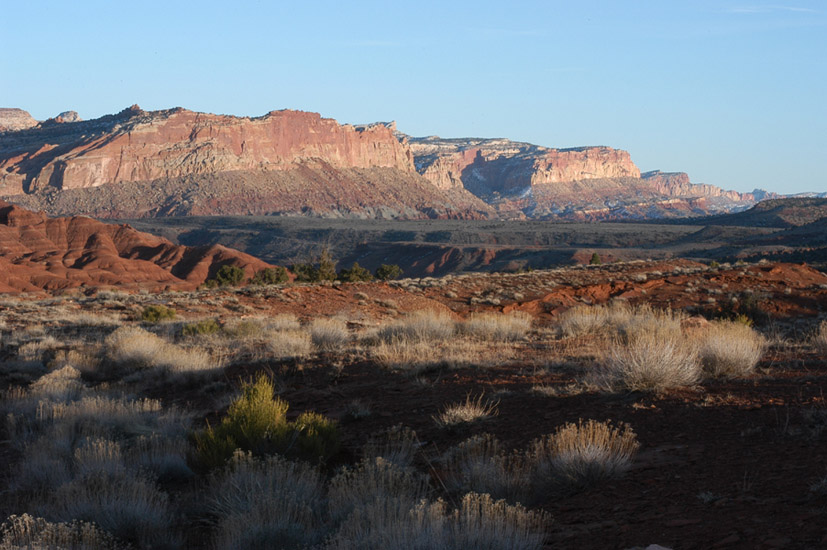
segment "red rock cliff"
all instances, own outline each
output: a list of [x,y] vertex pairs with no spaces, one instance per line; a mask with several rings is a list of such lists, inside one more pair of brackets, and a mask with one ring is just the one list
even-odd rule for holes
[[85,122],[47,125],[10,135],[0,145],[0,194],[13,194],[36,191],[48,186],[59,189],[71,189],[95,187],[110,183],[151,180],[232,171],[287,169],[304,160],[321,159],[333,167],[354,168],[390,167],[413,173],[412,154],[394,136],[391,129],[379,126],[358,129],[312,113],[293,111],[275,111],[258,118],[246,118],[198,113],[182,109],[148,112],[133,107],[117,115]]

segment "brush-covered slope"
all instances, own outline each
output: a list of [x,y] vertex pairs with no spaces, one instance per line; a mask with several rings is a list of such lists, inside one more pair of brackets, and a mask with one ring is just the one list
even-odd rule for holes
[[138,231],[127,225],[106,224],[86,217],[52,218],[0,201],[0,292],[59,290],[80,287],[104,287],[191,290],[215,275],[222,265],[231,265],[243,268],[248,276],[270,265],[251,256],[220,245],[193,247],[174,245],[168,240]]

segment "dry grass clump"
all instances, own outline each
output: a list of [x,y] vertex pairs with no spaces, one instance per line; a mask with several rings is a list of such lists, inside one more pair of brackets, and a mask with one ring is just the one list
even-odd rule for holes
[[200,349],[184,348],[168,342],[152,333],[138,327],[121,327],[106,338],[105,345],[108,357],[115,363],[138,369],[144,368],[161,370],[173,376],[209,374],[213,373],[221,368],[220,363],[212,358],[210,354]]
[[513,341],[523,339],[531,328],[532,317],[524,312],[514,312],[510,314],[486,313],[474,313],[460,326],[460,330],[471,337],[487,341]]
[[321,351],[330,352],[337,351],[344,347],[348,342],[350,337],[346,324],[343,320],[335,318],[322,318],[313,320],[310,326],[310,338],[314,346]]
[[378,333],[378,338],[384,343],[407,342],[441,342],[453,337],[457,325],[447,312],[427,311],[417,311],[408,315],[404,318],[381,328]]
[[66,402],[78,399],[84,387],[81,378],[81,372],[71,366],[64,367],[50,372],[42,376],[29,386],[29,395],[44,398],[54,401]]
[[210,489],[209,508],[216,521],[214,549],[260,548],[297,548],[321,542],[325,532],[323,524],[323,486],[320,474],[305,463],[293,462],[274,456],[259,460],[241,452],[237,452],[225,473],[213,479]]
[[296,331],[301,328],[301,324],[298,319],[294,314],[286,313],[278,314],[268,319],[266,323],[267,329],[277,331]]
[[513,346],[507,343],[502,343],[494,347],[486,341],[459,337],[441,341],[413,340],[397,338],[386,341],[381,336],[382,329],[371,350],[372,358],[383,367],[404,372],[411,375],[417,375],[423,372],[445,368],[479,367],[484,368],[496,365],[513,357],[515,350]]
[[265,344],[270,355],[279,359],[293,357],[300,357],[308,355],[313,351],[313,345],[310,334],[302,330],[282,330],[268,333],[265,339]]
[[734,378],[750,375],[763,355],[766,345],[766,339],[750,327],[744,324],[736,322],[721,321],[713,323],[702,332],[696,336],[699,355],[704,372],[708,375],[715,378]]
[[362,449],[362,456],[367,459],[382,458],[387,461],[402,466],[410,466],[413,462],[414,456],[419,446],[417,435],[415,431],[401,425],[396,425],[383,432],[372,435]]
[[43,514],[58,521],[90,521],[117,538],[144,547],[171,543],[174,539],[170,529],[174,520],[166,495],[158,490],[154,483],[139,475],[129,473],[99,474],[77,478],[54,491],[42,508]]
[[378,505],[398,507],[402,505],[418,502],[429,494],[428,477],[409,467],[402,466],[378,457],[373,459],[365,459],[352,469],[345,468],[329,482],[328,499],[331,516],[336,520],[348,522],[346,518],[358,510],[364,510]]
[[627,470],[639,446],[635,433],[627,424],[615,427],[608,422],[598,422],[590,419],[585,423],[581,420],[577,424],[569,423],[559,428],[552,434],[536,440],[532,445],[528,453],[535,463],[542,465],[540,471],[547,469],[553,483],[557,485],[562,484],[568,489],[577,489],[590,486],[605,479],[616,477]]
[[534,502],[546,500],[551,496],[565,494],[585,488],[606,479],[618,476],[626,470],[638,448],[635,433],[626,425],[614,428],[609,422],[590,421],[563,425],[553,433],[534,440],[526,451],[506,453],[496,438],[487,434],[473,436],[447,452],[441,459],[446,471],[446,486],[451,492],[471,491],[488,493],[494,497],[523,502]]
[[405,550],[413,548],[436,548],[448,550],[465,550],[470,548],[486,550],[531,550],[543,548],[547,516],[542,513],[528,511],[520,505],[513,506],[501,501],[496,501],[488,495],[469,493],[463,497],[459,507],[451,512],[443,501],[412,503],[410,508],[396,506],[396,501],[385,506],[376,506],[354,512],[336,535],[325,547],[329,550],[342,550],[356,548],[367,550]]
[[487,419],[498,414],[498,408],[499,401],[492,402],[484,398],[484,394],[480,394],[476,399],[472,398],[470,392],[466,397],[465,401],[451,404],[445,407],[434,419],[438,425],[445,427],[450,427],[458,425]]
[[15,515],[9,517],[0,528],[0,550],[46,549],[75,550],[114,550],[118,547],[112,537],[90,522],[74,521],[70,523],[53,523],[41,518],[37,518],[27,514]]
[[625,343],[620,342],[610,351],[605,363],[605,369],[602,373],[602,384],[612,390],[621,389],[632,391],[661,391],[672,387],[687,386],[697,383],[701,377],[701,369],[696,350],[681,335],[677,336],[655,330],[638,332]]
[[682,312],[670,310],[657,310],[645,304],[633,307],[622,301],[614,301],[606,305],[592,306],[583,305],[572,308],[561,315],[559,321],[559,330],[562,335],[568,337],[591,334],[615,335],[624,340],[630,340],[638,334],[655,330],[662,333],[680,334],[681,328],[680,323],[685,316]]
[[822,321],[819,326],[817,331],[813,339],[815,346],[823,352],[827,352],[827,321]]

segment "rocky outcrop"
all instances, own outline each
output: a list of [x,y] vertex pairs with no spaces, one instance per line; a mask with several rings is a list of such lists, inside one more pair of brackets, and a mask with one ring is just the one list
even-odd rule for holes
[[38,123],[27,111],[17,108],[0,108],[0,132],[15,131],[26,129],[36,126]]
[[222,265],[240,266],[249,276],[270,265],[251,256],[219,245],[196,247],[174,245],[168,240],[138,231],[127,225],[110,225],[85,217],[53,218],[0,201],[0,292],[52,291],[83,287],[116,287],[124,289],[146,288],[153,290],[173,289],[182,290],[194,289],[216,273]]
[[[395,137],[393,129],[384,125],[360,126],[343,125],[314,113],[276,110],[256,119],[200,113],[179,109],[146,113],[135,105],[115,115],[69,124],[46,123],[28,130],[6,134],[0,141],[0,194],[11,201],[54,214],[81,213],[104,217],[134,217],[176,214],[268,214],[273,213],[396,217],[481,217],[493,212],[487,205],[462,188],[443,193],[415,171],[411,151]],[[118,186],[131,187],[129,193],[116,190]],[[61,116],[65,123],[74,119],[74,115]]]
[[636,218],[681,217],[744,209],[759,200],[754,195],[722,190],[715,186],[691,183],[685,173],[641,172],[632,161],[628,152],[607,147],[586,147],[566,149],[554,149],[502,139],[444,139],[436,137],[414,138],[403,136],[413,152],[417,170],[441,189],[464,188],[493,205],[502,216],[512,217],[559,218],[578,220],[594,220]]

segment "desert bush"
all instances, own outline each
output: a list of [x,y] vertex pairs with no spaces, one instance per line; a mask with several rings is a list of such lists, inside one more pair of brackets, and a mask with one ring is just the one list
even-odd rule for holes
[[219,286],[238,286],[245,280],[245,272],[241,267],[230,265],[223,265],[217,271],[214,279]]
[[125,468],[121,445],[117,442],[107,438],[94,437],[83,439],[74,450],[74,472],[76,476],[83,477],[94,475],[103,475],[115,476],[125,473]]
[[581,420],[576,424],[569,423],[559,428],[552,434],[534,441],[526,455],[532,466],[532,486],[541,487],[550,484],[564,492],[582,489],[609,478],[616,477],[627,470],[639,446],[634,431],[627,425],[613,426],[608,422],[598,422],[591,419],[585,423]]
[[375,276],[377,279],[385,281],[397,279],[403,274],[403,270],[398,265],[394,264],[383,264],[378,268],[376,269]]
[[30,385],[29,390],[30,395],[40,398],[46,398],[52,401],[66,402],[76,400],[80,395],[84,387],[81,378],[81,372],[70,366],[65,367],[57,369],[42,376]]
[[354,262],[350,269],[341,269],[338,274],[338,279],[345,282],[354,282],[369,281],[373,279],[373,277],[369,271],[358,264],[358,262]]
[[187,456],[189,445],[184,437],[167,437],[157,434],[146,435],[140,435],[132,443],[125,457],[126,464],[132,468],[149,472],[162,483],[168,482],[181,481],[191,478],[193,474],[187,463]]
[[396,425],[382,432],[371,435],[362,449],[362,456],[367,459],[382,458],[387,461],[402,466],[410,466],[413,462],[414,456],[418,446],[418,439],[415,431],[401,425]]
[[381,328],[378,333],[379,339],[387,343],[400,341],[409,342],[437,342],[444,341],[452,337],[455,332],[455,323],[447,313],[432,311],[417,311],[398,321],[393,322]]
[[355,511],[327,545],[327,550],[341,550],[355,548],[370,550],[399,550],[435,548],[450,550],[463,550],[471,548],[483,550],[530,550],[543,548],[547,518],[546,514],[528,511],[520,505],[513,506],[501,501],[496,501],[489,496],[470,493],[463,497],[458,509],[450,511],[444,501],[410,503],[406,506],[394,501]]
[[153,334],[138,327],[121,327],[106,338],[105,345],[108,357],[117,365],[119,364],[127,367],[160,369],[174,376],[209,374],[221,368],[217,361],[213,360],[209,353],[199,349],[188,349],[172,344]]
[[438,425],[445,427],[452,427],[458,425],[486,419],[497,415],[498,411],[497,407],[499,402],[492,402],[484,399],[484,394],[480,394],[476,399],[471,397],[470,392],[466,397],[465,401],[451,404],[445,407],[434,419]]
[[289,406],[285,401],[274,397],[274,386],[266,376],[262,375],[255,382],[245,384],[242,388],[242,393],[230,406],[226,415],[217,427],[208,426],[206,430],[193,434],[197,464],[204,468],[216,468],[225,465],[237,449],[259,456],[270,454],[284,454],[290,457],[298,457],[314,462],[325,462],[338,451],[338,430],[333,422],[315,413],[304,413],[294,422],[287,422],[286,415]]
[[328,250],[323,250],[315,263],[311,263],[295,264],[292,268],[298,282],[308,282],[315,283],[325,281],[333,281],[337,278],[336,267],[336,263],[332,258]]
[[321,351],[331,352],[340,350],[348,341],[350,336],[345,322],[340,319],[332,318],[323,318],[313,320],[310,326],[310,337],[314,346]]
[[481,313],[472,314],[469,319],[460,325],[462,332],[478,339],[489,341],[511,341],[523,339],[531,327],[531,316],[521,312],[516,312],[511,314]]
[[76,349],[62,350],[58,350],[49,365],[50,368],[56,370],[68,366],[75,368],[83,374],[91,374],[98,370],[100,363],[99,350],[93,346],[83,346]]
[[445,471],[444,483],[451,493],[460,494],[468,490],[489,494],[496,498],[504,498],[515,501],[525,500],[529,487],[530,480],[522,466],[521,458],[518,454],[507,455],[496,438],[490,434],[474,435],[449,450],[440,459]]
[[660,391],[670,388],[695,384],[701,378],[701,368],[695,349],[687,343],[682,336],[675,336],[654,330],[639,332],[626,342],[617,342],[605,361],[602,384],[612,390],[621,388],[632,391]]
[[724,321],[713,323],[702,332],[696,336],[700,359],[705,373],[715,378],[734,378],[750,375],[763,355],[766,344],[765,340],[762,336],[747,325],[736,322],[729,322]]
[[226,335],[236,339],[252,339],[260,337],[264,334],[265,330],[263,319],[245,319],[243,320],[234,320],[227,323],[222,330]]
[[115,550],[118,546],[110,535],[101,530],[95,525],[89,522],[75,521],[68,523],[53,523],[41,518],[34,517],[27,514],[18,516],[14,515],[8,518],[0,528],[0,550],[21,550],[25,549],[52,550]]
[[607,305],[591,306],[580,305],[574,307],[563,313],[558,321],[559,330],[562,335],[569,337],[587,334],[595,334],[616,335],[625,340],[629,340],[639,333],[657,331],[662,334],[669,333],[673,335],[679,335],[681,330],[680,324],[684,316],[683,312],[668,310],[656,310],[647,305],[632,307],[622,301],[614,301]]
[[415,469],[399,465],[378,457],[373,459],[364,459],[355,468],[345,468],[332,478],[329,485],[328,498],[330,514],[337,521],[343,521],[357,509],[369,508],[379,502],[384,505],[395,500],[401,503],[417,502],[427,496],[429,492],[428,477],[419,473]]
[[279,266],[271,268],[265,268],[257,272],[250,281],[251,284],[256,285],[273,285],[285,283],[289,281],[289,277],[286,268]]
[[308,355],[312,352],[313,348],[310,336],[306,331],[300,330],[283,330],[270,332],[265,338],[265,343],[270,354],[277,358],[300,357]]
[[278,331],[286,331],[288,330],[293,331],[301,329],[301,325],[296,315],[288,313],[284,313],[282,314],[278,314],[268,319],[266,325],[267,329]]
[[186,324],[182,328],[182,334],[185,336],[194,336],[214,334],[220,331],[220,326],[217,320],[210,318]]
[[141,315],[141,320],[148,323],[156,323],[167,320],[175,319],[176,313],[174,309],[161,305],[150,305],[143,308]]
[[813,341],[816,347],[822,351],[827,353],[827,321],[822,321],[819,326],[814,336]]
[[174,546],[174,537],[170,528],[174,520],[166,494],[158,490],[152,482],[141,476],[130,473],[107,474],[101,473],[76,479],[58,488],[41,508],[45,516],[60,521],[78,520],[93,523],[120,540],[143,547],[159,545]]
[[279,457],[256,458],[240,452],[235,454],[226,472],[213,478],[209,491],[209,511],[216,520],[214,547],[218,549],[257,548],[297,548],[319,543],[325,534],[322,503],[324,495],[322,479],[318,472],[304,463],[291,462]]

